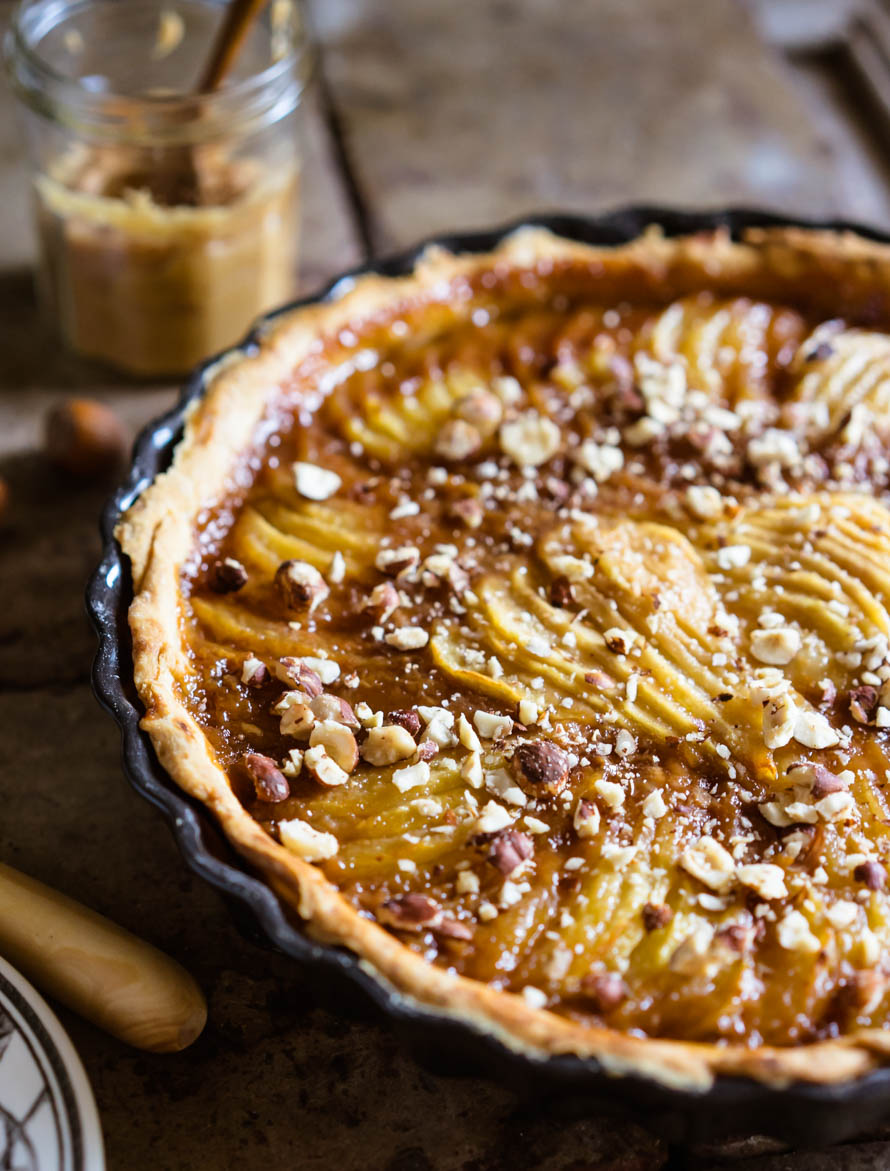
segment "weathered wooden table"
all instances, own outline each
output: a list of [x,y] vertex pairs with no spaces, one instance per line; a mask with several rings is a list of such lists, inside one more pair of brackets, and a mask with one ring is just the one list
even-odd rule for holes
[[[62,1012],[94,1084],[112,1170],[324,1167],[397,1169],[598,1168],[620,1171],[723,1165],[718,1153],[672,1151],[637,1125],[595,1117],[567,1122],[484,1081],[435,1079],[402,1055],[384,1028],[347,1023],[313,1006],[292,963],[241,939],[217,895],[188,874],[164,824],[122,781],[116,731],[91,696],[88,674],[94,646],[81,603],[83,586],[97,555],[96,520],[104,492],[70,485],[50,471],[38,453],[41,416],[49,403],[73,389],[110,400],[134,428],[171,402],[174,388],[126,389],[65,357],[38,321],[31,287],[27,181],[8,92],[1,92],[0,123],[0,469],[13,494],[0,537],[0,857],[83,900],[172,953],[194,972],[209,996],[210,1024],[194,1048],[173,1058],[136,1054]],[[785,67],[759,44],[743,10],[728,0],[431,0],[317,0],[314,15],[322,50],[322,84],[313,95],[307,151],[303,284],[307,289],[368,253],[404,244],[434,230],[487,225],[535,209],[589,210],[636,199],[702,205],[757,203],[801,213],[861,215],[890,223],[890,199],[874,161],[861,151],[820,95],[798,94]],[[876,1138],[817,1155],[738,1152],[749,1171],[849,1171],[890,1166],[890,1143]]]

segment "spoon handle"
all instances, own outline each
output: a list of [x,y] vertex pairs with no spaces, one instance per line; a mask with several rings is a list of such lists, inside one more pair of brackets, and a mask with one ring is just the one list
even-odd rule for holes
[[198,86],[198,93],[211,93],[218,89],[239,53],[243,41],[252,22],[266,4],[268,0],[230,0],[204,72]]

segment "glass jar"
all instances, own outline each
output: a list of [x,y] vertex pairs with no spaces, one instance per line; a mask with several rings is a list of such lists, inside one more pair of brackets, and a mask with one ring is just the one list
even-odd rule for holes
[[201,360],[239,341],[255,317],[290,298],[295,288],[299,226],[300,128],[303,95],[313,60],[298,0],[273,0],[250,29],[230,75],[216,93],[195,94],[226,5],[215,0],[22,0],[5,41],[6,64],[22,105],[33,176],[34,201],[40,248],[38,276],[41,293],[66,341],[76,352],[141,378],[182,374]]

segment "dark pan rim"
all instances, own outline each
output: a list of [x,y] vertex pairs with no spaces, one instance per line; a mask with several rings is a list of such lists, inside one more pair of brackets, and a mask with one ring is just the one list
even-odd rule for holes
[[[181,791],[161,768],[147,735],[139,727],[142,709],[134,688],[127,611],[133,592],[128,563],[113,535],[119,518],[169,462],[182,434],[185,410],[203,391],[220,354],[202,364],[186,381],[177,405],[144,428],[135,443],[129,471],[103,511],[100,524],[103,553],[86,591],[87,608],[99,642],[92,673],[93,690],[121,729],[124,770],[133,788],[163,813],[188,867],[226,896],[238,916],[262,940],[298,960],[309,985],[320,990],[333,987],[390,1020],[418,1058],[439,1068],[464,1073],[489,1073],[520,1088],[561,1100],[568,1109],[589,1110],[607,1105],[632,1110],[636,1118],[677,1141],[708,1141],[755,1133],[797,1144],[825,1144],[873,1129],[890,1113],[890,1067],[836,1086],[798,1082],[779,1089],[745,1078],[719,1076],[708,1090],[701,1092],[672,1088],[640,1075],[608,1075],[597,1060],[567,1055],[541,1059],[514,1051],[482,1030],[405,998],[345,949],[318,943],[301,934],[269,887],[249,871],[224,842],[208,811]],[[337,277],[317,294],[297,300],[261,319],[241,343],[225,353],[256,353],[265,325],[293,309],[337,297],[355,277],[368,273],[396,276],[410,273],[423,250],[433,243],[456,252],[488,252],[510,233],[523,226],[542,227],[574,241],[602,245],[626,243],[654,223],[670,237],[725,228],[735,237],[753,227],[792,227],[851,232],[890,245],[890,235],[870,227],[841,220],[814,221],[746,208],[690,211],[649,204],[628,206],[595,216],[549,213],[526,216],[494,229],[436,235],[403,252],[366,263]]]

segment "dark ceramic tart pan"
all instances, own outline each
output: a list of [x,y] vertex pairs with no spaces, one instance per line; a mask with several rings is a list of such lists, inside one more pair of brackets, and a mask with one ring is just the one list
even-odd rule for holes
[[[136,443],[129,473],[107,506],[101,521],[104,555],[88,587],[87,605],[100,642],[93,670],[94,690],[122,730],[124,768],[133,787],[165,815],[188,866],[226,896],[242,929],[294,958],[319,1000],[333,1008],[386,1016],[415,1057],[437,1073],[484,1073],[540,1100],[552,1099],[571,1113],[607,1108],[632,1109],[634,1117],[675,1142],[704,1142],[751,1134],[768,1135],[793,1144],[825,1144],[873,1129],[890,1116],[890,1067],[855,1081],[832,1087],[797,1083],[780,1090],[741,1078],[720,1077],[707,1092],[676,1090],[639,1076],[609,1077],[595,1060],[564,1056],[538,1060],[513,1052],[488,1035],[407,1000],[363,969],[353,954],[341,948],[321,945],[302,934],[269,887],[255,877],[225,842],[204,807],[185,796],[160,767],[148,736],[139,729],[142,707],[134,686],[127,612],[133,594],[128,565],[112,535],[119,518],[172,459],[188,405],[204,392],[207,374],[218,358],[201,366],[187,382],[177,406],[145,429]],[[569,239],[602,246],[632,241],[650,224],[659,224],[667,235],[683,235],[725,227],[735,236],[752,227],[796,226],[854,232],[890,244],[890,236],[856,224],[791,220],[764,212],[742,209],[713,212],[684,212],[656,206],[635,206],[596,216],[547,215],[532,217],[491,230],[435,237],[404,253],[371,263],[336,279],[322,292],[270,315],[335,296],[351,278],[367,271],[392,276],[410,273],[423,249],[433,242],[455,252],[488,252],[520,225],[541,226]],[[250,352],[258,347],[257,329],[238,348]]]

